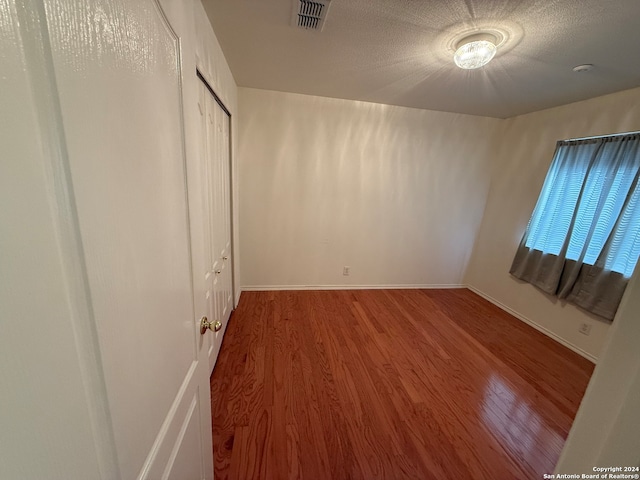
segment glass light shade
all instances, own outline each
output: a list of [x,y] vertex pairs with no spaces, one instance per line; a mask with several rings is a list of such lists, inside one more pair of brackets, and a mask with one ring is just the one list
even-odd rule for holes
[[457,66],[463,69],[475,69],[483,66],[490,62],[495,55],[497,50],[495,44],[487,40],[478,40],[462,44],[456,51],[454,56],[454,60]]

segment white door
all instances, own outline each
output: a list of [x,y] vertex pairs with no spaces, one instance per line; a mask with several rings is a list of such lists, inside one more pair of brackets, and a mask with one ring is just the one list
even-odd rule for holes
[[66,152],[92,310],[96,328],[120,477],[124,479],[171,479],[181,480],[213,478],[208,361],[193,302],[183,129],[180,45],[156,0],[45,0],[41,27],[49,36],[51,79],[57,87]]
[[203,141],[201,155],[202,189],[206,223],[204,231],[206,254],[205,263],[206,267],[201,277],[204,281],[208,308],[211,316],[218,325],[219,330],[207,333],[209,364],[210,372],[214,368],[225,330],[233,308],[232,275],[230,180],[230,116],[218,103],[206,85],[202,81],[200,85],[199,107],[202,119],[201,124]]
[[[107,461],[100,463],[96,454],[95,431],[108,439],[109,429],[100,430],[92,428],[95,424],[104,424],[100,415],[91,415],[105,406],[100,397],[88,408],[86,390],[90,380],[99,389],[101,370],[91,347],[89,322],[82,308],[83,287],[75,253],[65,241],[74,228],[67,215],[69,203],[57,193],[65,190],[58,129],[50,85],[45,74],[41,38],[33,28],[40,16],[26,9],[24,0],[0,0],[0,321],[0,479],[41,480],[106,479],[111,471],[109,459],[116,458],[109,441],[101,443],[100,453]],[[78,343],[88,345],[81,353]],[[81,369],[77,357],[85,359]]]

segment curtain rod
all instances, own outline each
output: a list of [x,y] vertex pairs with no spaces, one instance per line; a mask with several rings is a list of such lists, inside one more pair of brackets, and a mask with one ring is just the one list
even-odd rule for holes
[[640,131],[632,131],[628,132],[625,132],[612,134],[608,134],[595,136],[591,136],[575,138],[568,139],[562,140],[560,141],[576,141],[587,140],[603,138],[611,137],[615,137],[633,134],[640,134]]

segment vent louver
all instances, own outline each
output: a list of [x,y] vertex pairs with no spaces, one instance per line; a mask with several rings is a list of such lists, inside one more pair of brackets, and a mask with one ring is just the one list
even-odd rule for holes
[[328,11],[330,3],[330,0],[293,0],[293,5],[291,22],[292,26],[308,30],[322,31]]

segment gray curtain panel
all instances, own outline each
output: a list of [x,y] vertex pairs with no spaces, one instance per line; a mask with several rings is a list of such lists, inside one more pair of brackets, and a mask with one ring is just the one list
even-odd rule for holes
[[640,134],[630,134],[589,140],[558,142],[554,158],[532,216],[518,248],[510,272],[514,277],[529,282],[549,294],[558,296],[608,320],[613,319],[636,262],[640,235],[640,190],[638,186],[640,170]]

